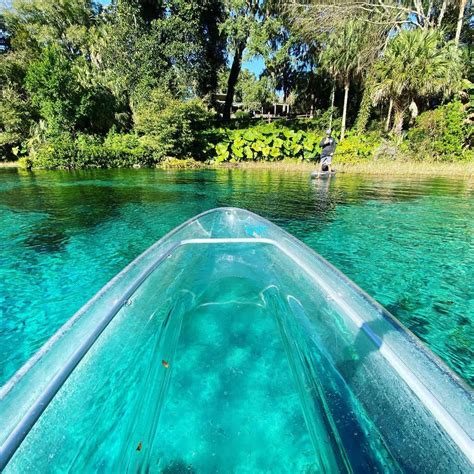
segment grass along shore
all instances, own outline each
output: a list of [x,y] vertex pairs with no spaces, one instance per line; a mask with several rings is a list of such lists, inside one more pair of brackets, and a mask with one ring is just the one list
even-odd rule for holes
[[[380,160],[376,161],[367,161],[356,163],[337,163],[337,159],[333,164],[334,168],[340,173],[348,173],[372,175],[399,176],[407,176],[411,175],[420,176],[455,176],[474,179],[474,162],[451,162],[447,163],[435,162],[411,162],[389,161]],[[308,162],[304,162],[293,160],[284,160],[276,162],[241,162],[230,164],[218,165],[219,168],[224,167],[246,169],[277,169],[285,171],[312,171],[319,168],[319,163]]]
[[[474,162],[410,162],[381,160],[373,161],[362,161],[358,163],[339,163],[335,160],[334,167],[339,173],[393,176],[450,176],[474,179]],[[284,171],[299,171],[310,172],[319,168],[319,163],[287,159],[280,161],[243,161],[234,163],[208,164],[190,159],[184,160],[173,159],[164,161],[162,165],[157,165],[157,168],[170,169],[197,169],[201,168],[214,169],[242,169],[263,170],[274,169]],[[18,168],[18,162],[13,161],[7,162],[0,161],[0,168]]]

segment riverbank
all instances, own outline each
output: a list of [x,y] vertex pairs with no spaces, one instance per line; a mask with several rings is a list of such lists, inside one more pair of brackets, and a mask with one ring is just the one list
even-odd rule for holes
[[[376,161],[339,164],[335,161],[334,168],[341,173],[347,173],[371,175],[402,176],[453,176],[474,179],[474,162],[443,163],[429,162],[413,162],[383,161]],[[285,171],[312,171],[319,167],[319,163],[284,160],[279,162],[242,162],[231,164],[219,165],[219,167],[227,167],[245,169],[277,169]]]
[[[450,176],[474,179],[474,162],[450,162],[446,163],[438,162],[408,162],[380,160],[376,161],[365,161],[357,163],[339,163],[335,162],[334,166],[339,173],[360,174],[378,176]],[[269,161],[245,161],[233,163],[209,164],[190,159],[183,160],[174,159],[166,160],[156,168],[169,169],[195,169],[199,168],[214,169],[238,169],[267,170],[272,169],[295,172],[299,171],[310,172],[319,168],[319,164],[315,162],[305,162],[297,160]],[[0,168],[19,168],[18,162],[0,162]]]

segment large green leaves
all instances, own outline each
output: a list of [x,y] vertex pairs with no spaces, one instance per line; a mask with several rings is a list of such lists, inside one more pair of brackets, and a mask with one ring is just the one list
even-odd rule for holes
[[311,160],[315,158],[317,154],[318,137],[316,133],[309,131],[295,131],[287,127],[270,124],[266,124],[242,130],[237,130],[227,131],[225,138],[218,143],[215,147],[216,162],[222,162],[226,161],[261,160],[277,161],[287,158],[295,158],[303,160]]

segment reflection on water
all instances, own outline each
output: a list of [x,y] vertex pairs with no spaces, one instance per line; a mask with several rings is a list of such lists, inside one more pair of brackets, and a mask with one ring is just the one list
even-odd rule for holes
[[123,266],[172,228],[201,211],[218,206],[235,206],[250,209],[283,227],[328,259],[386,307],[465,379],[474,385],[473,338],[474,290],[473,286],[474,248],[474,189],[472,181],[441,178],[402,178],[390,179],[342,175],[328,179],[310,180],[307,173],[298,172],[229,170],[209,171],[111,170],[25,173],[0,169],[0,360],[0,382],[4,382],[48,337]]

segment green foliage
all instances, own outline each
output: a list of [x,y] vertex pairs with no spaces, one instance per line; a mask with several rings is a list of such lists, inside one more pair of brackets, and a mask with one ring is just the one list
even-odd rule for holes
[[28,136],[32,124],[31,115],[31,106],[13,87],[7,86],[0,91],[0,160],[9,160],[13,159],[18,155],[21,144]]
[[239,121],[244,120],[249,120],[252,118],[252,114],[251,112],[239,110],[240,111],[236,111],[234,115],[235,115],[235,119]]
[[67,51],[74,57],[81,53],[89,53],[90,40],[93,40],[93,31],[96,27],[98,10],[96,4],[90,0],[13,0],[11,9],[6,10],[5,17],[6,23],[12,34],[12,46],[14,50],[27,52],[30,58],[35,58],[44,46],[61,43],[65,51]]
[[157,3],[149,2],[121,1],[112,3],[107,16],[108,22],[105,28],[107,32],[103,53],[103,61],[108,73],[120,95],[134,94],[136,89],[142,87],[158,87],[170,89],[177,97],[202,96],[215,91],[217,84],[217,72],[225,62],[224,50],[225,39],[218,30],[222,19],[222,3],[216,0],[165,0]]
[[63,55],[58,47],[49,47],[42,52],[41,57],[30,65],[26,78],[26,87],[31,97],[32,104],[37,107],[42,117],[46,119],[52,131],[72,130],[80,117],[82,94],[78,83],[75,78],[70,61]]
[[[12,159],[28,152],[27,165],[64,168],[152,165],[170,158],[204,160],[217,157],[217,161],[246,160],[314,159],[318,152],[319,131],[329,127],[331,92],[335,81],[335,106],[351,124],[359,111],[357,126],[338,147],[335,161],[366,160],[389,151],[395,158],[400,151],[421,159],[466,159],[472,155],[472,128],[466,118],[473,115],[459,104],[438,105],[462,89],[462,101],[467,101],[465,78],[472,76],[472,49],[468,40],[473,33],[465,26],[459,49],[452,41],[457,23],[457,7],[451,1],[440,29],[435,20],[441,2],[435,2],[426,19],[407,13],[408,1],[386,9],[381,5],[368,10],[339,2],[301,2],[294,5],[302,22],[288,20],[290,9],[270,0],[114,0],[105,7],[91,0],[12,0],[0,15],[0,33],[7,36],[6,48],[0,50],[0,159]],[[205,105],[213,102],[212,92],[217,89],[217,75],[226,63],[226,52],[235,62],[235,99],[251,112],[273,101],[278,88],[294,114],[311,112],[312,119],[297,119],[253,126],[256,119],[244,114],[226,124],[226,130],[214,128],[214,118]],[[389,101],[393,104],[394,130],[398,136],[379,145]],[[265,68],[260,78],[240,67],[257,54],[263,59]],[[414,111],[406,139],[400,133],[408,110]],[[344,128],[340,112],[331,122],[334,134]],[[424,109],[427,105],[439,108],[422,113],[415,122],[417,108]],[[399,21],[411,21],[411,27],[398,29],[393,26]],[[230,78],[227,68],[221,89],[226,88]],[[371,133],[362,135],[372,114]],[[380,103],[380,108],[372,109],[374,102]]]
[[441,95],[448,96],[462,88],[462,63],[460,50],[452,43],[445,43],[439,31],[429,29],[427,30],[402,30],[395,38],[391,40],[384,55],[376,65],[374,71],[373,99],[377,102],[389,99],[393,101],[395,114],[394,131],[399,135],[402,130],[404,115],[411,103],[422,98],[435,97]]
[[203,158],[207,150],[207,142],[204,131],[208,128],[212,117],[200,99],[193,99],[183,102],[172,97],[170,93],[159,89],[153,89],[146,101],[140,101],[134,109],[135,130],[146,137],[144,138],[154,150],[156,157],[160,159],[170,157],[187,158],[185,157]]
[[454,102],[439,107],[434,110],[424,112],[417,117],[415,125],[407,134],[407,140],[404,145],[406,152],[411,154],[412,158],[421,160],[425,159],[430,160],[459,160],[466,159],[469,155],[467,148],[469,145],[469,133],[472,133],[472,123],[469,122],[465,106],[459,102]]
[[183,159],[171,158],[167,158],[159,163],[159,167],[165,169],[191,169],[202,168],[206,166],[203,162],[197,161],[192,158]]
[[223,132],[224,137],[215,146],[215,159],[217,163],[229,161],[278,161],[288,158],[296,158],[302,160],[313,160],[317,157],[319,141],[323,135],[308,131],[295,131],[289,128],[271,124],[266,125],[260,125],[247,129],[227,130]]
[[103,143],[102,147],[105,151],[105,155],[108,157],[108,161],[113,161],[112,166],[107,161],[107,167],[142,165],[151,165],[158,161],[155,154],[151,148],[140,137],[133,133],[127,134],[117,134],[112,132],[108,134]]
[[362,161],[368,161],[375,158],[381,144],[381,140],[380,133],[374,132],[362,134],[358,134],[354,132],[350,132],[338,145],[334,159],[338,163],[354,163]]
[[8,85],[14,87],[18,90],[22,88],[26,72],[26,58],[24,54],[10,52],[8,53],[0,53],[0,83],[4,86]]
[[50,46],[43,50],[38,60],[32,62],[27,70],[26,79],[26,88],[30,95],[32,104],[37,108],[42,118],[46,120],[50,133],[71,132],[76,130],[107,131],[113,124],[114,101],[109,92],[101,86],[84,87],[79,80],[76,64],[80,60],[74,61],[70,60],[58,46]]
[[75,137],[66,132],[49,133],[30,146],[29,156],[25,166],[30,165],[43,168],[125,167],[133,166],[153,165],[169,157],[184,159],[190,157],[204,159],[210,146],[208,142],[213,133],[206,130],[212,117],[199,98],[183,102],[174,98],[167,92],[155,88],[150,93],[148,101],[138,102],[134,109],[135,129],[138,133],[119,134],[112,131],[104,139],[99,136],[79,133]]
[[242,70],[239,80],[236,86],[235,95],[235,100],[242,103],[245,111],[259,111],[263,107],[270,104],[277,99],[275,92],[275,88],[270,77],[264,76],[259,79],[256,78],[255,74],[247,70]]
[[364,52],[363,46],[365,46],[367,25],[361,22],[353,21],[346,22],[343,28],[330,36],[321,56],[321,61],[324,68],[339,82],[343,84],[359,73],[366,64],[361,60]]
[[224,0],[224,4],[226,11],[226,18],[221,27],[227,38],[230,45],[230,51],[234,50],[241,43],[245,43],[249,40],[250,36],[257,36],[264,19],[264,5],[268,1],[250,0]]
[[358,133],[364,133],[367,127],[369,121],[371,110],[372,105],[371,90],[371,86],[370,81],[366,81],[366,85],[363,93],[356,122],[355,127]]
[[54,137],[52,137],[47,141],[40,144],[37,148],[30,150],[30,154],[20,160],[20,166],[27,168],[33,167],[44,168],[72,168],[75,166],[76,158],[76,148],[72,137],[65,132]]
[[149,149],[136,134],[120,134],[110,133],[104,140],[97,136],[80,134],[74,139],[69,133],[61,133],[50,137],[30,150],[29,155],[21,159],[21,165],[26,168],[70,169],[87,168],[100,168],[146,166],[154,164],[156,160],[153,155],[153,150]]

